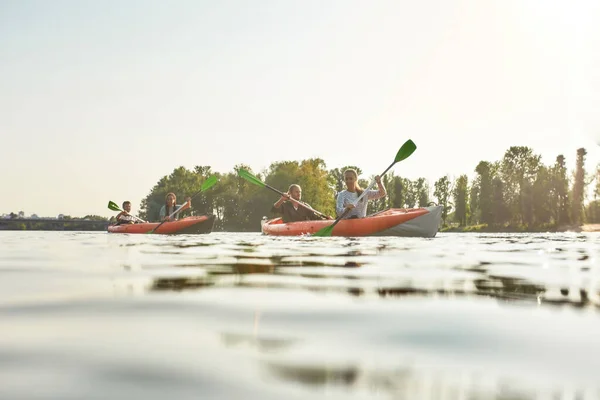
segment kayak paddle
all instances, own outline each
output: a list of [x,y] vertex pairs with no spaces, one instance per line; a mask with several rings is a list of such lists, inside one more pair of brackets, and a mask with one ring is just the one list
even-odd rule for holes
[[217,177],[213,175],[207,179],[205,181],[201,186],[200,190],[190,197],[190,200],[189,200],[171,214],[165,219],[157,226],[155,228],[148,232],[150,234],[155,232],[163,223],[168,221],[175,215],[180,212],[190,207],[191,198],[192,199],[202,192],[205,191],[214,185],[218,181]]
[[[111,201],[110,200],[107,207],[113,211],[117,211],[121,212],[125,211],[123,210],[115,203]],[[146,221],[145,221],[135,216],[128,213],[127,214],[140,221],[144,223],[148,222]]]
[[[246,170],[241,168],[238,171],[238,175],[247,181],[256,185],[267,188],[277,193],[282,196],[284,196],[284,193],[273,187],[263,182],[258,178]],[[317,215],[323,218],[328,219],[328,217],[322,213],[314,209],[307,204],[297,200],[293,199],[290,196],[290,201],[294,202],[313,212]]]
[[[409,139],[402,146],[397,153],[394,160],[386,169],[380,176],[381,178],[394,165],[398,162],[403,160],[407,158],[416,150],[416,146],[413,141]],[[322,237],[327,237],[332,235],[333,230],[335,226],[351,209],[346,209],[343,214],[338,217],[332,224],[326,227],[321,229],[313,234],[313,236]],[[365,189],[355,202],[355,206],[370,189],[374,186],[375,182],[372,182],[367,189]]]

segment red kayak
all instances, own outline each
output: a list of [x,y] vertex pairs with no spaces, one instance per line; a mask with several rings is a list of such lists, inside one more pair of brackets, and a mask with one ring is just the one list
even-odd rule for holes
[[[424,237],[434,237],[438,231],[441,220],[441,206],[406,209],[390,209],[362,218],[341,220],[333,229],[332,236],[344,236],[348,237],[363,236],[401,236]],[[281,217],[270,220],[263,220],[261,225],[262,231],[265,235],[294,236],[313,234],[323,228],[332,224],[334,220],[326,220],[304,221],[288,223],[283,223]]]
[[[215,215],[208,215],[187,217],[176,221],[168,222],[163,223],[154,233],[159,234],[202,234],[209,233],[212,231],[215,219]],[[148,233],[158,226],[158,222],[153,223],[142,223],[132,224],[110,225],[108,227],[108,232],[113,233],[122,233],[141,234]]]

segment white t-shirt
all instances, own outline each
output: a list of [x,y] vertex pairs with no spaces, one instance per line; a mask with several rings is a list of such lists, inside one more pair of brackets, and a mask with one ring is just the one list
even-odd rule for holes
[[[362,198],[360,202],[356,204],[355,208],[348,212],[344,218],[347,219],[353,216],[357,216],[358,218],[362,218],[366,216],[367,210],[367,206],[368,200],[373,200],[382,197],[379,193],[379,190],[368,190],[366,194]],[[340,191],[337,196],[336,207],[336,212],[339,217],[344,211],[345,206],[351,203],[355,204],[359,196],[356,192],[350,192],[346,190]]]

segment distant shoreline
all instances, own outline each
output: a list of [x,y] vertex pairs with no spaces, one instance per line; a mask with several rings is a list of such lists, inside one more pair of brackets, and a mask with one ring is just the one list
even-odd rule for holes
[[0,231],[106,231],[110,221],[103,220],[63,219],[4,219],[0,221]]

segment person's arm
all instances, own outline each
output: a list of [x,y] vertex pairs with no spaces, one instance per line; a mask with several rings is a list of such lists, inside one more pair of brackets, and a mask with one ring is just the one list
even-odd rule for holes
[[338,194],[336,202],[336,212],[337,216],[339,216],[343,214],[348,204],[345,204],[345,191],[343,191],[339,193]]
[[380,176],[375,176],[375,180],[378,186],[378,190],[377,191],[373,190],[369,191],[370,192],[366,194],[369,200],[372,200],[384,197],[388,194],[387,193],[386,189],[381,182],[381,180]]
[[285,193],[284,193],[278,201],[274,203],[271,209],[271,212],[277,214],[282,214],[282,205],[285,201],[290,199],[290,198],[289,194]]
[[280,209],[282,204],[287,200],[291,199],[290,198],[289,194],[285,193],[284,193],[276,203],[274,203],[273,207],[277,209]]
[[179,214],[185,210],[191,208],[191,198],[187,197],[189,198],[186,198],[187,202],[179,205],[175,205],[175,211],[176,209],[175,215],[171,218],[175,219],[177,219],[179,218]]
[[163,205],[160,210],[159,215],[159,220],[162,221],[166,218],[166,207],[167,206]]

